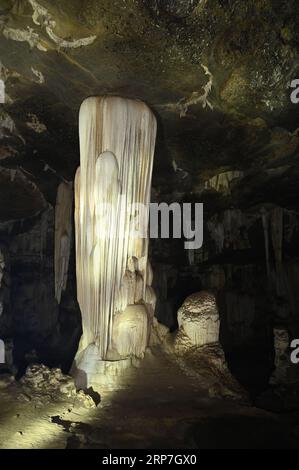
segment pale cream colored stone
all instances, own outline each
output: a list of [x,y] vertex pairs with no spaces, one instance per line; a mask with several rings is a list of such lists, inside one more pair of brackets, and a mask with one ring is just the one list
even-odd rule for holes
[[69,262],[72,236],[72,218],[73,196],[73,190],[72,185],[62,182],[58,188],[55,210],[55,296],[59,304],[61,299],[61,294],[66,288]]

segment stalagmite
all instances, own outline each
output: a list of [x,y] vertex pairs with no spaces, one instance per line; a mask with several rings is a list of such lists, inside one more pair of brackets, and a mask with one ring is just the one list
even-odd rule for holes
[[274,252],[276,267],[278,270],[281,265],[282,261],[282,253],[283,231],[283,209],[280,207],[275,207],[271,212],[271,235]]
[[59,304],[60,303],[62,291],[66,289],[69,262],[71,245],[72,229],[72,215],[73,193],[72,185],[62,182],[58,188],[55,211],[55,296]]
[[270,269],[269,250],[269,218],[265,208],[263,207],[261,210],[262,223],[264,235],[265,251],[266,265],[268,281],[270,278]]
[[282,262],[282,256],[283,234],[283,209],[280,207],[276,207],[270,212],[271,234],[272,244],[274,253],[276,273],[275,280],[276,286],[276,290],[278,295],[282,295],[285,291],[285,284],[286,280],[284,274]]
[[0,248],[0,318],[2,314],[4,309],[2,287],[2,280],[4,276],[4,272],[5,266],[4,256],[1,250]]
[[143,102],[114,97],[92,97],[85,100],[81,106],[79,120],[81,167],[77,170],[75,182],[76,265],[78,300],[82,314],[83,334],[75,362],[77,369],[80,368],[80,357],[87,357],[83,352],[90,345],[97,350],[98,360],[105,360],[112,351],[117,351],[121,358],[128,356],[142,356],[147,346],[151,311],[153,302],[152,297],[147,307],[146,288],[152,280],[151,270],[148,266],[148,244],[147,233],[140,233],[141,225],[147,230],[147,218],[144,219],[136,204],[148,205],[150,201],[151,180],[156,132],[156,118]]

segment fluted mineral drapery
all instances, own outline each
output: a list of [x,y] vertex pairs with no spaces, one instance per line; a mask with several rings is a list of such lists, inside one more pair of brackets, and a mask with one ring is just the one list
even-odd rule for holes
[[[114,348],[118,353],[131,348],[120,346],[119,341],[130,341],[130,333],[133,327],[130,319],[130,331],[120,327],[122,315],[128,306],[134,304],[140,305],[142,312],[136,316],[136,321],[144,324],[144,306],[150,322],[152,309],[146,307],[146,294],[152,279],[147,280],[148,238],[132,237],[136,220],[131,209],[133,203],[149,204],[150,200],[151,179],[156,133],[156,119],[144,102],[115,97],[89,97],[82,103],[79,118],[80,152],[80,166],[77,171],[75,181],[76,268],[78,300],[82,312],[83,334],[80,346],[81,351],[94,342],[98,347],[100,358],[105,359],[109,350]],[[117,333],[113,336],[113,318],[117,314]],[[123,336],[119,339],[121,330]]]

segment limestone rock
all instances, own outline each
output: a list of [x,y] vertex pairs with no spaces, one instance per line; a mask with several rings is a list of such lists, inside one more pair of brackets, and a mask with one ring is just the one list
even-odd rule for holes
[[[275,365],[275,369],[270,379],[270,384],[276,385],[283,384],[287,384],[291,383],[295,381],[299,382],[298,368],[290,362],[290,357],[289,344],[290,344],[288,331],[284,328],[274,328],[273,334],[274,334]],[[295,374],[295,373],[297,373],[297,378]]]
[[131,358],[121,359],[119,355],[115,358],[116,353],[109,350],[107,360],[100,360],[99,347],[95,344],[90,344],[89,346],[77,354],[71,370],[71,373],[75,381],[77,389],[87,390],[91,386],[96,390],[103,394],[108,390],[113,390],[121,388],[121,383],[123,378],[125,379],[132,366],[137,365],[137,359],[132,357]]
[[219,337],[219,328],[220,326],[219,315],[215,297],[213,294],[205,291],[202,291],[191,295],[185,300],[178,312],[178,322],[180,329],[183,329],[193,345],[200,346],[218,341]]
[[[133,354],[139,356],[144,352],[148,335],[148,324],[146,308],[142,306],[131,307],[137,301],[145,301],[146,279],[138,265],[138,260],[142,257],[146,270],[148,255],[148,239],[140,236],[140,226],[137,207],[149,203],[152,171],[156,134],[156,118],[144,102],[109,96],[111,97],[88,97],[81,105],[79,119],[80,149],[80,170],[77,171],[75,183],[75,209],[77,284],[78,298],[82,315],[83,338],[80,352],[90,345],[96,343],[99,348],[100,359],[106,359],[112,340],[112,331],[114,326],[116,349],[121,357]],[[142,278],[135,278],[139,269]],[[151,283],[151,274],[149,269],[149,280]]]
[[65,399],[65,397],[78,401],[86,408],[91,408],[96,406],[91,396],[82,390],[77,390],[74,380],[71,376],[63,374],[60,369],[57,368],[51,369],[43,365],[37,364],[33,364],[27,368],[26,374],[20,379],[21,392],[19,396],[20,401],[32,400],[30,399],[43,401],[41,402]]
[[114,319],[112,344],[113,348],[117,351],[121,358],[131,357],[129,356],[143,357],[148,343],[148,317],[146,307],[143,305],[129,305],[124,311],[115,315]]
[[28,387],[32,390],[41,391],[45,389],[49,392],[59,390],[63,393],[74,395],[76,394],[76,389],[73,380],[70,376],[63,375],[60,369],[55,368],[51,369],[43,365],[35,364],[28,367],[26,373],[20,382],[24,388]]
[[186,370],[190,370],[198,376],[203,387],[208,389],[210,397],[217,398],[223,398],[247,400],[248,399],[247,394],[230,372],[227,365],[222,347],[220,343],[215,343],[211,344],[208,344],[201,347],[195,347],[188,350],[184,356],[184,362]]
[[146,288],[145,295],[145,299],[144,299],[147,305],[150,316],[153,317],[154,315],[156,303],[156,297],[154,289],[150,286],[147,285]]
[[62,291],[66,290],[69,261],[71,247],[72,231],[72,208],[73,194],[72,185],[62,182],[58,188],[55,211],[55,296],[59,304],[60,303]]
[[205,189],[213,189],[218,192],[221,192],[226,195],[231,193],[231,186],[234,181],[239,179],[243,177],[243,172],[237,171],[228,171],[216,175],[211,178],[207,181],[205,183]]

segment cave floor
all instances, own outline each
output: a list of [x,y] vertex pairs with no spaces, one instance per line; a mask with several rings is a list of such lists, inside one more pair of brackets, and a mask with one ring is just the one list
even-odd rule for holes
[[299,434],[298,417],[288,418],[232,401],[209,398],[195,377],[186,376],[179,366],[160,351],[155,351],[146,355],[139,367],[134,367],[113,387],[103,386],[99,407],[90,408],[58,391],[51,394],[50,400],[43,400],[43,395],[34,391],[23,393],[21,384],[13,383],[7,386],[8,378],[0,375],[0,448],[93,448],[102,449],[125,448],[211,448],[290,448],[299,447]]

